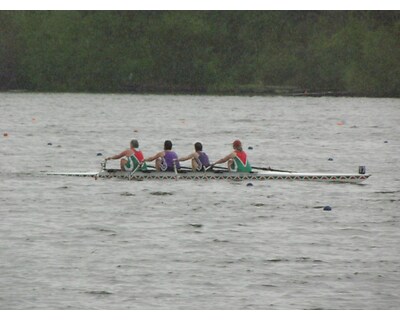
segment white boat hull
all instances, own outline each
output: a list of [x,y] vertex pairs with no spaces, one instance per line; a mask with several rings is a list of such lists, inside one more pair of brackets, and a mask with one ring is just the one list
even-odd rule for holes
[[222,172],[185,172],[177,174],[173,172],[157,172],[153,171],[149,172],[136,172],[131,175],[131,173],[113,169],[107,169],[99,172],[96,176],[102,178],[116,178],[140,181],[145,180],[229,180],[236,181],[257,180],[261,181],[266,180],[306,181],[344,182],[349,183],[360,183],[367,179],[371,175],[361,174],[348,174],[326,173],[297,173],[261,171],[250,173]]

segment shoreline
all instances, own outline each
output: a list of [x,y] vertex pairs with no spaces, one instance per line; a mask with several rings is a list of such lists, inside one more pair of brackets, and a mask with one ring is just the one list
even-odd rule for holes
[[0,89],[0,93],[65,93],[110,94],[147,94],[170,95],[200,95],[209,96],[213,95],[218,96],[273,96],[296,97],[356,97],[360,98],[364,97],[373,98],[400,98],[396,96],[372,95],[365,94],[346,91],[326,90],[311,90],[288,86],[260,86],[246,85],[223,89],[189,88],[190,87],[168,86],[138,85],[125,85],[120,88],[120,90],[98,91],[74,91],[40,90],[18,89]]

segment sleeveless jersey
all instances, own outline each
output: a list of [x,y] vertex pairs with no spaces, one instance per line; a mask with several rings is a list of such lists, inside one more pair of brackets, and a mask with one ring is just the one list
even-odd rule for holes
[[199,157],[195,159],[198,164],[197,171],[199,171],[203,170],[204,167],[208,167],[210,166],[210,162],[208,156],[205,152],[200,151],[199,153],[198,151]]
[[132,155],[128,157],[128,161],[125,166],[125,169],[128,171],[132,171],[136,169],[140,164],[141,163],[143,163],[142,167],[138,170],[147,170],[147,166],[145,162],[144,161],[144,157],[141,151],[138,149],[131,148],[131,149],[133,153]]
[[174,171],[174,162],[175,164],[177,169],[180,169],[180,164],[178,160],[178,155],[173,151],[165,151],[165,154],[161,161],[161,167],[160,167],[162,171]]
[[234,160],[233,167],[232,165],[232,170],[239,172],[251,172],[252,169],[250,163],[248,162],[247,155],[244,151],[235,151],[236,155],[233,160]]

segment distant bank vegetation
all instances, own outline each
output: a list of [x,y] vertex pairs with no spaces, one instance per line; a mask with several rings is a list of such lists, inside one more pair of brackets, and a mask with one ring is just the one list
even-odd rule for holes
[[384,97],[400,97],[400,11],[118,11],[0,11],[0,90],[21,90],[55,92],[149,92],[225,94],[265,94],[274,93],[300,95],[305,92]]

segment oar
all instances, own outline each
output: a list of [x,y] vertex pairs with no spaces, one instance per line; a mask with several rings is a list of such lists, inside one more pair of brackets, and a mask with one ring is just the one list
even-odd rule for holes
[[228,168],[219,166],[211,165],[207,167],[205,167],[205,171],[207,171],[211,170],[215,168],[216,169],[225,171],[229,171]]
[[[199,171],[195,170],[193,170],[193,168],[185,166],[181,166],[180,168],[188,171],[189,172],[204,172],[208,171],[212,169],[212,166],[206,167],[203,166],[203,169]],[[219,169],[226,170],[228,169],[224,168],[220,167]],[[218,167],[213,167],[216,168]]]
[[101,162],[101,170],[106,170],[106,165],[108,160],[106,159],[105,158],[103,162]]
[[261,167],[252,166],[253,169],[263,170],[265,171],[269,171],[280,172],[293,173],[293,171],[281,170],[275,169],[268,167],[269,168]]
[[[192,171],[192,168],[186,167],[182,167],[181,165],[180,169],[183,169],[189,171],[187,172]],[[147,165],[148,168],[155,169],[156,171],[156,167],[151,165]],[[164,171],[159,171],[162,172]],[[179,174],[179,171],[178,172]]]
[[183,169],[192,171],[194,170],[190,167],[184,166],[180,166],[180,169]]
[[156,170],[156,167],[151,165],[147,165],[148,168]]
[[131,180],[134,174],[137,170],[143,166],[144,162],[140,162],[142,163],[138,163],[140,164],[131,172],[129,176],[129,180]]
[[195,172],[206,172],[212,169],[213,168],[224,170],[227,170],[227,168],[220,167],[216,166],[211,166],[211,165],[207,167],[204,166],[202,167],[203,169],[199,171],[193,170],[193,168],[185,166],[182,166],[179,168]]
[[101,168],[99,174],[98,172],[95,176],[95,180],[97,180],[100,172],[101,172],[102,171],[106,171],[106,169],[107,159],[103,159],[105,160],[101,162]]
[[181,166],[180,165],[179,170],[176,165],[177,160],[175,158],[174,165],[174,171],[177,176],[179,172],[180,173],[191,172],[194,170],[191,167]]
[[[253,169],[255,169],[267,171],[280,172],[293,173],[293,171],[289,171],[283,170],[273,169],[269,167],[268,168],[262,167],[260,167],[252,166]],[[216,169],[228,171],[229,170],[225,167],[217,166],[209,166],[211,167],[207,167],[206,170],[207,171],[211,168],[216,168]]]

